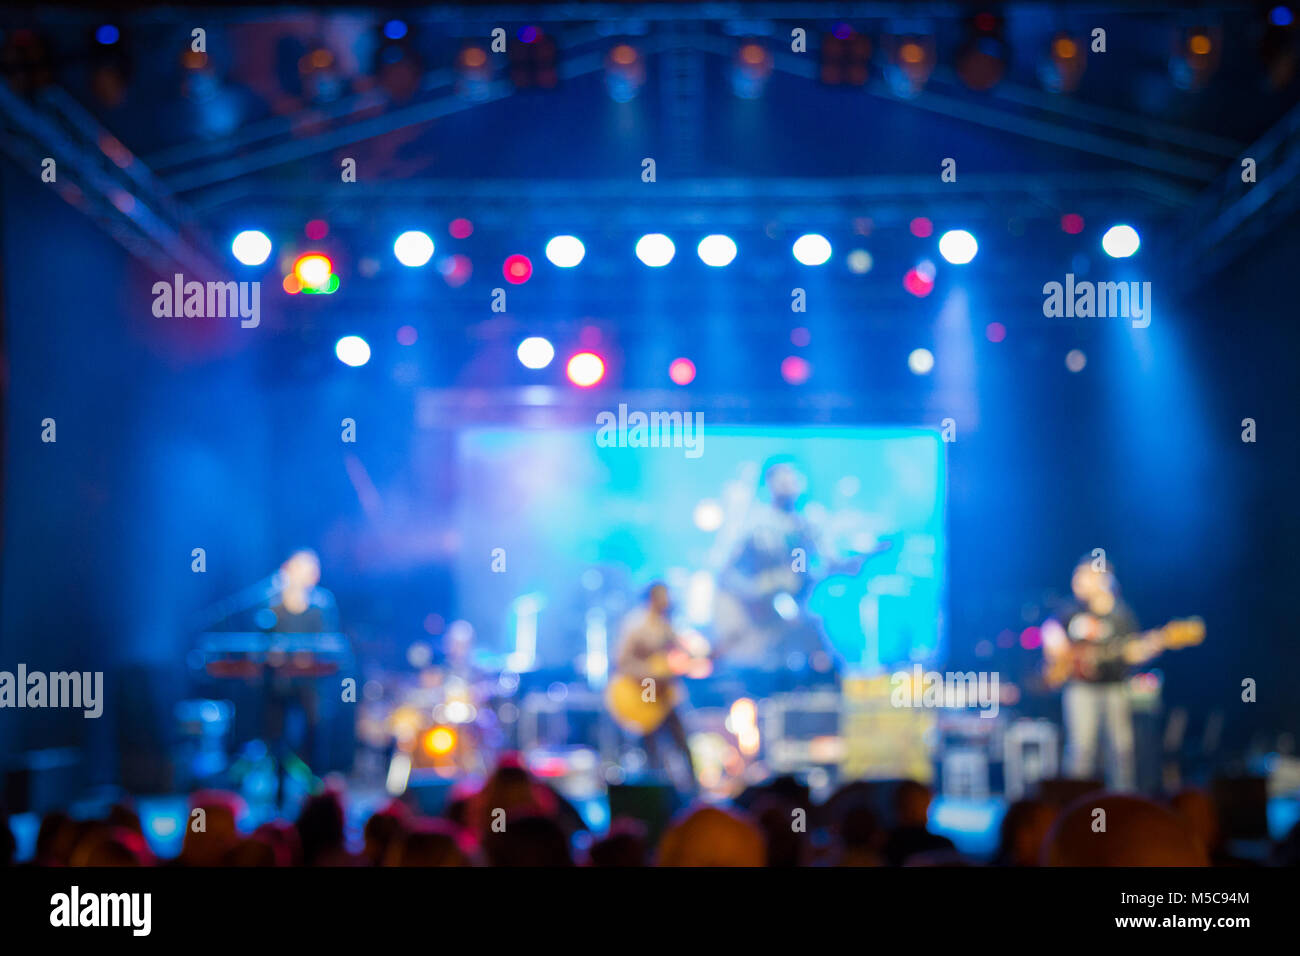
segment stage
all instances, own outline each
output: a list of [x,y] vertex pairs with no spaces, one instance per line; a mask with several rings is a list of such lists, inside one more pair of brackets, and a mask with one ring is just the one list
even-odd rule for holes
[[1300,337],[1286,280],[1300,247],[1300,31],[1292,5],[1229,2],[1191,12],[1140,6],[760,3],[494,4],[391,8],[151,6],[108,12],[80,3],[0,12],[0,856],[34,871],[221,868],[588,867],[1271,868],[1300,860],[1300,698],[1288,691],[1300,659],[1293,632]]

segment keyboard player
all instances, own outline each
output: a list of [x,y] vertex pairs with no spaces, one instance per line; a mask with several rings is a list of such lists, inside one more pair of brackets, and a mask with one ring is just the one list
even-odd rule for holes
[[[284,798],[284,779],[295,756],[312,775],[323,763],[320,727],[321,709],[318,689],[314,681],[292,676],[292,672],[274,668],[267,674],[267,736],[275,752],[279,780],[280,800]],[[338,632],[337,610],[332,593],[319,586],[321,571],[319,559],[313,550],[303,549],[295,552],[282,564],[276,580],[278,590],[271,599],[270,609],[275,617],[270,632],[289,634],[321,634]]]

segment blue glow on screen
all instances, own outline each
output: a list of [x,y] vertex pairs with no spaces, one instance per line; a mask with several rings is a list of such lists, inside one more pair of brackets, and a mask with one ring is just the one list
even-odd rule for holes
[[[944,447],[937,431],[917,428],[705,426],[699,456],[689,458],[683,448],[601,447],[594,427],[546,431],[511,428],[466,429],[458,436],[459,490],[456,520],[462,543],[457,574],[461,614],[478,624],[484,648],[501,654],[513,650],[511,603],[524,594],[543,596],[537,623],[538,666],[566,666],[585,650],[582,623],[589,607],[601,601],[614,619],[655,578],[668,580],[677,610],[708,636],[709,590],[768,497],[759,472],[775,455],[792,462],[807,480],[800,506],[823,548],[807,562],[814,576],[830,571],[828,556],[867,552],[883,541],[889,549],[867,560],[858,574],[830,574],[805,596],[808,611],[820,618],[837,654],[851,666],[872,661],[871,621],[875,621],[879,663],[888,666],[912,660],[938,661],[943,654],[946,553],[945,518],[946,479]],[[506,572],[489,573],[490,553],[504,548]]]

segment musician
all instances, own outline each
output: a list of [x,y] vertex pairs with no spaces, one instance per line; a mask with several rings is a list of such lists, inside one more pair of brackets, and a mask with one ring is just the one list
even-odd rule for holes
[[302,549],[295,552],[281,565],[278,578],[278,594],[271,609],[275,615],[275,623],[269,630],[281,633],[324,633],[337,631],[337,612],[333,596],[329,591],[319,587],[321,572],[319,557],[312,549]]
[[679,680],[671,674],[657,669],[652,660],[659,660],[676,648],[691,654],[684,638],[675,631],[670,618],[670,604],[668,588],[661,582],[655,582],[648,588],[644,605],[628,614],[621,627],[615,661],[617,672],[640,683],[647,678],[655,680],[654,691],[659,700],[668,702],[671,708],[659,728],[640,738],[651,764],[666,770],[658,744],[658,737],[665,732],[684,761],[690,776],[690,787],[694,789],[696,777],[686,733],[677,706],[682,696]]
[[1108,781],[1114,790],[1131,790],[1135,784],[1134,737],[1127,682],[1130,666],[1149,656],[1135,649],[1138,624],[1132,610],[1122,601],[1114,571],[1106,566],[1103,558],[1083,557],[1075,567],[1071,581],[1074,600],[1041,626],[1043,649],[1050,665],[1071,658],[1071,672],[1063,691],[1063,712],[1066,734],[1066,772],[1078,780],[1098,777],[1101,742],[1105,739],[1113,768]]
[[[734,665],[783,670],[791,653],[798,653],[809,659],[829,649],[819,621],[808,612],[806,602],[816,582],[835,573],[857,574],[863,563],[861,555],[838,560],[802,507],[808,481],[789,456],[774,456],[765,463],[761,478],[770,500],[758,503],[749,516],[740,543],[719,578],[714,614],[721,654]],[[802,569],[795,569],[796,548],[802,556]]]
[[[320,733],[320,701],[316,686],[311,680],[284,676],[277,671],[267,679],[268,737],[275,750],[282,799],[285,774],[289,772],[288,762],[295,756],[310,770],[323,766]],[[278,633],[317,634],[338,631],[336,604],[332,594],[319,586],[321,571],[319,557],[311,549],[300,549],[292,554],[281,566],[276,579],[276,591],[271,607],[275,620],[268,630]]]

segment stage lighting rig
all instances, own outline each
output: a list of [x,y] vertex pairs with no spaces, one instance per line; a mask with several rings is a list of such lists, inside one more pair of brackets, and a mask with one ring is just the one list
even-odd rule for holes
[[1221,29],[1199,25],[1179,29],[1175,35],[1169,63],[1169,73],[1176,87],[1185,90],[1196,90],[1204,88],[1218,69],[1222,46],[1222,33]]
[[1297,63],[1296,34],[1297,13],[1290,5],[1278,4],[1270,7],[1266,14],[1259,50],[1269,88],[1275,90],[1281,89],[1291,83],[1295,76]]
[[336,55],[322,41],[310,44],[308,51],[298,59],[298,70],[303,95],[310,103],[321,104],[333,102],[342,96],[347,85],[347,80],[341,72]]
[[1040,81],[1046,91],[1056,93],[1073,93],[1078,87],[1086,67],[1087,46],[1081,39],[1066,32],[1062,31],[1055,34],[1050,42],[1047,56],[1040,65],[1039,72]]
[[473,102],[482,102],[489,95],[493,74],[492,60],[487,51],[481,44],[467,43],[460,51],[456,59],[456,69],[457,75],[456,92],[461,98]]
[[820,48],[820,77],[823,84],[833,86],[837,85],[864,86],[869,78],[869,65],[873,50],[871,40],[864,34],[856,32],[846,24],[838,23],[833,26],[830,32],[823,35]]
[[753,41],[747,41],[738,48],[732,64],[732,88],[736,96],[743,99],[759,99],[773,70],[773,59],[771,53],[760,43]]
[[918,32],[909,32],[882,36],[881,46],[885,59],[884,75],[893,93],[904,98],[910,98],[919,94],[929,80],[936,62],[936,52],[934,36]]
[[967,35],[956,55],[955,63],[957,75],[967,87],[975,91],[982,92],[993,88],[1002,79],[1010,58],[1009,48],[1004,38],[1004,21],[1002,17],[990,12],[982,12],[969,19],[966,27]]
[[415,49],[410,29],[403,20],[391,19],[379,26],[379,40],[375,55],[374,72],[378,85],[395,101],[402,102],[408,100],[418,91],[423,73],[423,63]]
[[509,68],[511,81],[517,89],[537,88],[542,89],[554,89],[558,84],[557,51],[555,41],[536,27],[531,25],[521,28],[517,33],[516,41],[509,46]]
[[48,44],[43,36],[30,29],[18,29],[7,32],[0,48],[0,74],[19,95],[28,96],[54,82],[53,62]]
[[639,51],[629,43],[623,42],[612,47],[605,58],[605,76],[606,86],[610,96],[615,102],[626,103],[635,98],[644,84],[646,76],[644,59]]
[[102,24],[92,32],[89,61],[89,84],[91,92],[103,106],[116,109],[125,99],[131,72],[131,59],[128,41],[114,24]]

